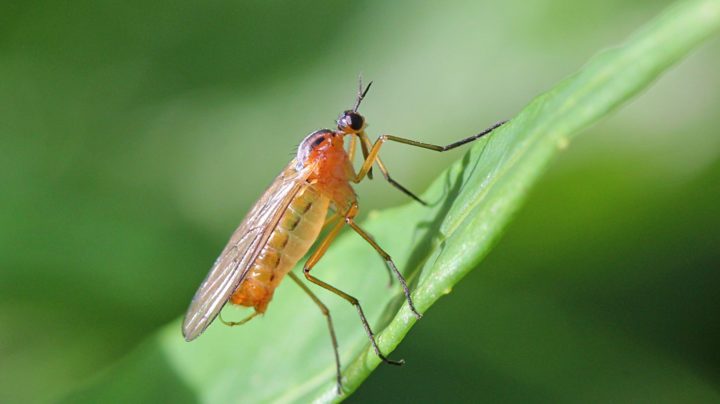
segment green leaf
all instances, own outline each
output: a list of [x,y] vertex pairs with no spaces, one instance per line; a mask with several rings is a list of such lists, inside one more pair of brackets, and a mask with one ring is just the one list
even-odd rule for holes
[[[424,207],[414,203],[380,212],[370,212],[362,225],[391,255],[408,278],[417,308],[426,315],[422,321],[439,321],[427,310],[483,259],[533,185],[555,154],[567,147],[571,139],[585,127],[603,117],[643,89],[671,65],[720,28],[720,2],[714,0],[678,2],[631,37],[624,45],[604,51],[589,61],[583,69],[534,100],[507,124],[474,146],[434,182],[423,196],[432,206]],[[98,378],[94,384],[70,397],[73,401],[144,400],[158,400],[168,388],[184,399],[214,402],[238,401],[247,402],[335,401],[333,356],[325,322],[316,306],[290,280],[279,287],[266,316],[233,330],[216,323],[198,340],[187,344],[181,336],[179,321],[169,324],[113,369]],[[418,320],[412,316],[397,285],[389,289],[383,263],[368,244],[355,234],[348,233],[339,238],[315,270],[318,277],[359,298],[375,330],[380,348],[389,355]],[[318,289],[317,293],[330,307],[338,333],[346,395],[358,388],[380,362],[369,346],[353,307],[335,296]],[[239,309],[226,309],[226,317],[241,317],[247,313]],[[433,157],[431,151],[412,150]]]

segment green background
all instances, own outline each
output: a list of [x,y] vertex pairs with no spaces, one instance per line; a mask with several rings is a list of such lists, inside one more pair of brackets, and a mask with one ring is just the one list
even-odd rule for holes
[[[514,115],[535,96],[575,70],[600,49],[621,41],[637,27],[659,13],[669,2],[578,1],[445,2],[436,4],[361,2],[152,3],[44,2],[0,5],[0,375],[0,402],[53,401],[76,389],[129,352],[160,327],[182,315],[198,283],[247,208],[288,161],[297,143],[311,130],[332,125],[334,117],[353,102],[358,72],[376,82],[362,109],[370,124],[370,134],[388,133],[439,143],[447,143]],[[550,168],[491,255],[421,320],[393,355],[409,361],[403,369],[380,367],[350,400],[453,401],[711,401],[719,399],[720,281],[720,136],[720,43],[716,38],[702,47],[619,113],[586,131]],[[396,178],[418,192],[462,151],[447,156],[389,145],[382,154]],[[407,202],[405,197],[380,180],[357,187],[364,212]]]

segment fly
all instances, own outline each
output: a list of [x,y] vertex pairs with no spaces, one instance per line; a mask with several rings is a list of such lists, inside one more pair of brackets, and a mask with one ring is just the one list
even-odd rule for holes
[[[400,366],[405,361],[389,359],[381,352],[358,299],[347,293],[315,277],[311,272],[343,227],[347,225],[371,245],[384,260],[391,275],[395,277],[401,286],[410,310],[418,319],[422,316],[415,307],[406,281],[388,253],[354,221],[359,211],[357,197],[351,185],[371,177],[374,164],[390,184],[421,204],[426,203],[393,179],[378,154],[383,144],[390,141],[440,152],[447,151],[471,142],[490,133],[506,121],[500,122],[481,132],[445,146],[440,146],[389,135],[381,135],[373,144],[365,132],[366,120],[357,110],[371,86],[371,82],[364,90],[361,83],[354,107],[343,112],[337,120],[337,129],[323,129],[310,133],[300,144],[296,156],[280,174],[255,204],[232,236],[193,298],[184,320],[182,331],[186,341],[193,341],[219,316],[226,303],[254,308],[253,313],[241,321],[229,322],[219,318],[224,323],[231,326],[240,325],[265,312],[279,283],[287,275],[314,301],[326,318],[335,357],[337,392],[342,393],[341,368],[337,340],[329,310],[304,282],[291,270],[315,243],[324,227],[329,231],[304,264],[303,273],[306,280],[339,296],[355,307],[374,352],[383,362]],[[364,161],[357,172],[352,164],[357,142],[359,142]],[[350,135],[350,140],[346,151],[344,139]]]

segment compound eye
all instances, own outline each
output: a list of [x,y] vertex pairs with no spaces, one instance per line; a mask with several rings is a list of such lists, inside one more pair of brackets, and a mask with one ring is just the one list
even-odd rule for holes
[[348,115],[346,115],[346,122],[348,122],[348,126],[352,129],[356,131],[358,131],[362,129],[364,125],[364,121],[363,117],[356,113],[352,113]]
[[351,131],[356,132],[361,131],[364,126],[364,118],[359,114],[351,110],[348,110],[343,113],[338,121],[338,128],[346,133]]

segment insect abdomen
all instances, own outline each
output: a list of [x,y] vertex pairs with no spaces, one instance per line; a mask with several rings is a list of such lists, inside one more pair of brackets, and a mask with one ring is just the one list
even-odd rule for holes
[[275,289],[281,280],[308,251],[320,233],[328,211],[329,199],[320,195],[312,186],[308,186],[295,197],[281,218],[243,281],[233,294],[230,300],[235,304],[250,307],[254,307],[257,312],[263,313],[272,298]]

